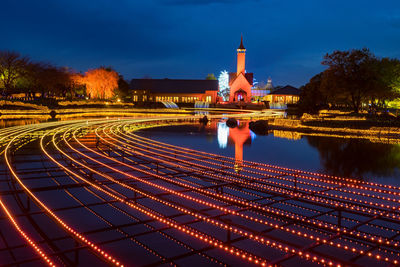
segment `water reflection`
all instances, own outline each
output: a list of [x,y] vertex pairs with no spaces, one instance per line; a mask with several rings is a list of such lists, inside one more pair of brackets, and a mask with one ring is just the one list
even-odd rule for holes
[[3,120],[5,119],[0,119],[0,128],[4,128],[9,127],[26,125],[35,124],[48,121],[48,119],[46,118],[40,119],[35,118],[31,119],[9,119]]
[[[291,131],[274,130],[265,136],[256,136],[249,128],[248,121],[240,121],[238,127],[232,128],[227,127],[225,121],[218,121],[214,120],[205,125],[199,123],[183,126],[164,127],[159,129],[159,136],[153,136],[157,139],[164,137],[163,141],[173,143],[177,140],[176,144],[195,148],[216,153],[221,153],[231,157],[233,153],[228,147],[234,147],[235,160],[234,169],[239,173],[243,168],[243,159],[268,163],[307,170],[315,170],[339,176],[358,177],[383,177],[400,178],[400,145],[394,144],[373,143],[369,140],[315,136],[307,136]],[[0,128],[44,122],[49,118],[33,119],[27,119],[21,120],[0,120]],[[183,144],[182,136],[188,135],[187,144]],[[225,151],[216,151],[217,147]],[[250,147],[252,143],[257,144]],[[247,144],[249,147],[244,148]]]
[[219,122],[218,121],[217,132],[218,143],[219,147],[223,149],[227,147],[229,134],[229,128],[226,124],[226,122],[221,122],[223,121]]
[[[315,136],[305,136],[297,132],[276,130],[272,131],[266,136],[258,136],[255,142],[256,135],[250,130],[248,121],[240,121],[238,127],[229,128],[224,121],[218,121],[214,120],[205,125],[201,124],[161,128],[160,135],[166,137],[165,142],[171,142],[172,138],[167,136],[167,132],[173,132],[178,141],[177,145],[181,145],[182,140],[180,136],[189,133],[196,133],[200,135],[191,135],[188,148],[198,144],[198,149],[218,153],[222,151],[216,151],[216,145],[223,149],[229,150],[228,147],[234,147],[235,160],[234,169],[238,172],[243,171],[243,161],[245,152],[245,159],[311,170],[316,170],[339,176],[356,177],[385,177],[400,178],[400,145],[394,144],[373,143],[369,140]],[[47,118],[38,119],[0,120],[0,128],[44,122],[52,120]],[[203,135],[209,146],[202,143]],[[225,151],[226,155],[232,156],[232,151]],[[249,147],[254,142],[256,146]]]
[[366,173],[380,176],[394,176],[399,173],[400,161],[400,145],[393,145],[378,143],[373,143],[367,140],[359,139],[355,139],[333,138],[325,137],[307,136],[307,141],[312,147],[317,148],[320,156],[320,161],[324,171],[331,174],[339,176],[346,176],[359,177],[368,174]]
[[[319,157],[319,170],[336,176],[357,177],[367,176],[392,177],[400,177],[400,145],[378,143],[374,143],[368,140],[362,139],[337,138],[317,136],[304,136],[298,132],[275,130],[269,133],[269,136],[263,136],[258,138],[258,142],[265,143],[271,143],[278,139],[285,139],[278,142],[285,146],[291,146],[291,142],[296,141],[304,143],[305,140],[309,147],[302,147],[306,155],[309,150],[317,149]],[[235,146],[235,163],[234,168],[237,173],[243,170],[243,145],[250,145],[256,136],[249,128],[249,123],[242,120],[237,128],[229,128],[223,120],[217,123],[217,137],[219,148],[224,149],[229,145]],[[284,151],[274,151],[277,158],[285,158]],[[262,161],[262,155],[258,155],[259,157],[258,161]],[[251,148],[248,153],[253,153]]]
[[273,136],[276,137],[292,140],[298,140],[302,138],[302,134],[298,132],[292,131],[277,130],[273,130]]
[[234,168],[235,172],[240,173],[243,168],[243,146],[246,144],[250,145],[252,140],[257,136],[249,129],[249,124],[247,121],[243,121],[239,122],[237,127],[233,128],[229,128],[224,121],[220,121],[222,122],[218,122],[218,128],[217,132],[218,138],[218,143],[220,148],[226,148],[228,142],[234,144],[235,148],[235,161]]

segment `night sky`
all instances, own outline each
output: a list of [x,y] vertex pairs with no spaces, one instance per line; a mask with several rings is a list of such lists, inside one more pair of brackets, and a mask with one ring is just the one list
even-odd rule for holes
[[324,54],[335,50],[368,47],[378,56],[400,57],[400,1],[322,0],[247,0],[111,0],[24,0],[2,0],[0,8],[0,50],[13,50],[30,56],[34,60],[50,62],[58,66],[69,66],[78,71],[84,71],[101,66],[112,66],[127,79],[147,77],[156,78],[185,78],[204,79],[208,73],[219,74],[221,70],[235,71],[236,51],[243,33],[246,50],[246,70],[253,73],[258,81],[266,81],[270,75],[275,85],[302,85],[324,68],[320,63]]

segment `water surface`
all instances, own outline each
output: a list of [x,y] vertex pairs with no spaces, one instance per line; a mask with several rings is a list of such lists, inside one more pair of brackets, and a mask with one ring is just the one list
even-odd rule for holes
[[248,122],[242,121],[237,128],[228,128],[224,122],[218,121],[213,121],[206,125],[198,123],[193,124],[162,127],[141,130],[140,134],[163,142],[232,157],[239,159],[254,161],[310,171],[316,171],[340,176],[351,177],[388,184],[400,185],[400,145],[371,142],[370,140],[355,138],[341,138],[318,136],[308,136],[289,131],[272,131],[266,135],[256,135],[248,128]]

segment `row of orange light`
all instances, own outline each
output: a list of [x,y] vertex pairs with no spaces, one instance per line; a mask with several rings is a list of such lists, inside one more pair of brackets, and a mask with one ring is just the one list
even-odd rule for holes
[[[296,179],[299,178],[305,179],[317,182],[319,183],[315,183],[305,182],[301,180],[295,180],[297,183],[309,185],[317,187],[339,191],[346,193],[354,194],[363,196],[371,198],[375,198],[389,201],[393,202],[400,203],[400,199],[397,199],[389,197],[381,196],[373,194],[356,191],[349,190],[345,188],[328,186],[321,185],[321,183],[326,183],[338,185],[334,182],[329,180],[316,179],[308,176],[301,175],[285,172],[272,170],[268,169],[269,172],[280,174],[279,176],[272,176],[277,179],[295,182],[293,179],[289,179],[282,176],[282,174],[287,175],[294,176]],[[213,165],[224,167],[225,165],[218,164],[216,161],[219,161],[225,163],[231,163],[218,158],[214,159],[210,157],[205,157],[197,158],[183,154],[184,153],[179,153],[179,156],[202,162]],[[154,148],[154,146],[163,147],[154,143],[138,138],[136,134],[133,140],[139,141],[153,146],[151,149],[160,151],[164,151],[166,150],[158,149]],[[243,171],[253,174],[260,175],[264,174],[255,171],[251,171],[250,168],[258,169],[254,166],[250,164],[249,168]],[[376,189],[371,191],[383,193],[389,193],[385,190]],[[400,193],[395,192],[391,192],[388,194],[400,195]],[[206,158],[213,159],[213,161],[207,161],[203,159]],[[165,152],[172,154],[177,152],[177,150],[172,150],[176,152]],[[198,154],[188,153],[189,154],[198,156]],[[350,185],[354,188],[356,188],[356,185]],[[140,145],[138,142],[134,144]],[[259,169],[267,171],[266,169]],[[245,167],[247,165],[242,165]],[[371,188],[367,188],[368,190]]]
[[[95,170],[90,168],[90,170],[109,180],[133,191],[135,191],[147,197],[163,204],[174,208],[180,211],[198,218],[208,223],[210,223],[225,230],[228,229],[238,234],[264,244],[271,245],[279,248],[284,251],[293,251],[291,252],[298,250],[293,248],[283,247],[284,245],[272,241],[266,240],[263,237],[255,235],[250,232],[239,229],[213,219],[210,219],[205,216],[197,214],[186,209],[170,203],[161,199],[155,197],[142,191],[130,186],[129,185],[118,181],[107,175],[100,173]],[[273,224],[269,226],[279,229],[287,231],[292,233],[302,235],[299,232]],[[311,239],[320,240],[318,237],[308,236],[306,233],[305,237],[310,237]],[[325,263],[329,261],[322,258],[320,262]],[[74,151],[83,155],[85,154],[74,149]],[[314,260],[318,259],[315,255],[313,258]],[[299,251],[296,252],[301,254],[298,255],[302,255],[303,254]],[[168,190],[169,193],[173,193],[172,192]],[[90,160],[94,160],[92,157]],[[103,166],[107,166],[104,163]],[[334,242],[329,242],[332,244]],[[156,187],[160,188],[159,186]]]
[[[374,236],[369,234],[367,236],[365,233],[361,233],[365,238],[372,240],[379,240],[380,244],[382,242],[381,237]],[[387,228],[380,226],[372,224],[369,224],[370,226],[381,229],[386,230],[393,231],[393,229]],[[135,130],[149,127],[154,127],[154,125],[149,125],[151,126],[145,125],[145,127],[138,127],[134,128]],[[357,222],[358,223],[359,221],[352,219],[344,217],[342,219],[348,220],[353,222]],[[360,233],[356,232],[356,231],[350,233],[353,233],[357,235],[357,237],[360,237]],[[151,139],[143,138],[144,139],[149,140],[155,143],[162,143],[160,142],[152,141]],[[391,240],[389,242],[387,239],[386,243],[388,246],[391,242],[395,242]],[[304,207],[300,206],[296,206],[296,207],[304,209]],[[125,125],[122,127],[126,126],[130,126],[130,129],[132,129],[131,125]],[[399,244],[395,243],[393,244],[396,246]],[[335,217],[337,216],[331,215],[329,215]],[[138,136],[141,138],[143,137]],[[234,190],[233,188],[230,189]],[[180,156],[182,156],[181,153]],[[245,192],[248,193],[250,192]],[[285,203],[288,204],[290,203]]]
[[9,220],[12,224],[14,227],[19,233],[26,241],[35,251],[49,266],[56,266],[54,263],[44,251],[33,241],[31,237],[28,236],[21,228],[14,218],[14,217],[7,208],[6,206],[0,198],[0,204],[2,208],[6,214]]
[[[101,176],[113,182],[122,186],[123,187],[136,192],[148,198],[165,205],[176,209],[177,210],[200,219],[208,223],[210,223],[225,230],[229,230],[243,236],[248,237],[257,241],[261,243],[266,243],[264,242],[270,243],[270,241],[265,241],[263,237],[260,237],[251,233],[247,231],[243,231],[239,229],[213,219],[209,219],[208,217],[195,213],[187,209],[171,203],[160,198],[154,196],[136,188],[131,186],[130,185],[119,181],[106,174],[99,172],[94,169],[87,166],[83,164],[79,164],[86,167],[88,170]],[[74,151],[79,153],[79,151],[72,148]],[[91,157],[90,160],[94,160]]]
[[371,239],[374,240],[374,238]]
[[[378,241],[379,239],[379,244],[383,244],[380,242],[382,242],[381,237],[371,236],[373,235],[367,235],[363,234],[363,237],[367,239],[369,239],[369,241],[377,240]],[[353,233],[353,231],[350,233],[357,235],[357,237],[360,237],[360,233],[357,233],[355,230]],[[386,240],[386,244],[388,244],[388,245],[392,243],[394,241],[390,241]],[[394,243],[395,246],[397,246],[397,243]],[[313,222],[314,224],[316,223],[314,222]],[[343,231],[346,232],[346,230]],[[332,227],[331,228],[332,230]]]
[[[400,190],[400,187],[395,186],[391,185],[387,185],[383,184],[357,180],[356,179],[339,177],[320,173],[314,172],[304,171],[304,170],[288,168],[280,166],[262,163],[251,161],[243,160],[244,166],[247,167],[253,167],[253,165],[262,166],[269,168],[273,168],[293,172],[297,172],[325,178],[330,178],[332,183],[337,180],[341,180],[350,183],[356,183],[351,186],[357,186],[361,184],[364,184],[372,186],[381,187],[387,188],[395,190]],[[190,151],[199,154],[207,155],[215,157],[224,158],[230,160],[234,160],[231,158],[226,156],[220,155],[215,154],[202,151],[199,151],[188,148],[183,147],[179,147],[157,141],[153,141],[153,142],[165,145],[171,147],[177,148],[181,151],[185,150],[186,151]],[[326,181],[325,179],[320,181]],[[341,183],[338,184],[341,185]],[[144,137],[139,137],[142,138]]]
[[[252,219],[253,221],[263,223],[263,221],[246,215],[240,214],[236,212],[229,209],[224,208],[208,202],[194,198],[164,187],[158,185],[142,179],[133,176],[127,173],[125,173],[115,168],[109,166],[95,159],[89,157],[91,161],[93,161],[110,169],[142,182],[150,185],[154,187],[168,192],[172,194],[177,195],[204,205],[221,210],[222,211],[230,213],[234,215],[237,215],[247,219]],[[75,141],[81,144],[81,146],[87,149],[91,152],[96,154],[107,158],[113,161],[117,161],[114,159],[102,154],[95,151],[82,144],[79,140],[75,138]],[[286,252],[293,251],[293,248],[283,245],[278,246],[278,248]],[[256,236],[248,235],[244,232],[239,230],[238,233],[255,240],[259,241]],[[319,260],[322,262],[327,262],[327,259],[317,257],[313,255],[312,260]],[[138,170],[138,169],[122,162],[118,162],[127,167],[129,167]],[[88,157],[86,154],[74,149],[74,151],[78,153],[83,153],[80,155]],[[269,243],[266,240],[268,246],[274,246],[274,242]],[[302,251],[298,251],[298,256],[304,256]],[[270,226],[277,228],[281,226],[272,224]],[[151,172],[141,171],[145,173],[151,175]],[[306,233],[305,237],[309,236]],[[304,257],[309,258],[308,255]],[[315,238],[312,235],[311,238]],[[317,237],[316,240],[320,240]],[[294,233],[298,234],[297,232]]]
[[[325,194],[336,197],[340,199],[351,200],[351,201],[360,202],[364,204],[374,205],[374,203],[372,202],[364,201],[343,196],[329,193],[323,193]],[[267,181],[269,183],[275,185],[279,187],[289,187],[298,190],[298,188],[294,186],[291,186],[286,184],[282,184],[277,182]],[[241,182],[245,183],[250,184],[246,182],[247,179],[258,180],[262,182],[264,182],[264,180],[262,179],[258,179],[251,176],[241,175],[238,176],[244,176],[244,181]],[[188,164],[193,165],[199,166],[204,168],[205,167],[195,163],[182,160],[178,160],[184,162]],[[302,189],[305,191],[309,191],[308,192],[312,193],[315,192],[309,189]],[[260,185],[259,187],[267,188],[269,189],[272,187],[268,187],[264,185]],[[216,171],[220,170],[218,169],[207,167],[215,171]],[[170,159],[177,160],[176,158],[169,157]],[[253,187],[255,186],[257,187],[256,185],[251,184],[249,185]],[[368,211],[368,210],[359,208],[359,210],[361,210]],[[334,202],[335,205],[339,205],[338,202]],[[382,207],[382,205],[376,204],[378,207]],[[371,210],[369,210],[369,212],[374,212]],[[143,149],[142,149],[142,151],[147,151]],[[225,173],[229,174],[231,173],[227,172]],[[233,181],[237,182],[237,179]],[[350,208],[354,209],[354,206]],[[392,217],[396,218],[396,215]],[[137,147],[134,148],[138,149]],[[343,203],[342,206],[344,205]]]
[[[174,220],[166,218],[144,209],[138,206],[138,205],[104,189],[98,185],[86,179],[72,171],[66,167],[49,155],[49,158],[55,162],[66,171],[73,175],[79,179],[89,184],[98,190],[127,205],[155,219],[187,234],[200,240],[230,253],[244,259],[259,265],[266,266],[266,261],[258,257],[249,253],[233,247],[225,245],[220,241],[210,236],[193,229],[187,226],[182,226],[175,222]],[[55,139],[57,134],[61,131],[57,131],[53,136],[53,144],[55,148],[70,160],[90,170],[90,171],[98,173],[97,171],[90,167],[83,164],[79,161],[71,157],[66,153],[59,148]],[[49,152],[45,151],[46,155]],[[79,150],[74,150],[77,152]]]
[[[389,243],[389,241],[386,242]],[[379,241],[381,241],[380,239]],[[373,239],[373,238],[372,237],[372,239]],[[396,245],[397,245],[397,244],[396,243]]]
[[[349,200],[354,202],[358,202],[363,204],[375,206],[381,208],[385,208],[389,209],[394,210],[398,208],[397,206],[393,206],[375,203],[376,202],[367,201],[340,195],[327,192],[318,192],[318,194],[332,196],[341,200]],[[256,184],[246,182],[247,179],[256,180],[260,181],[262,183],[266,183],[278,186],[279,187],[283,186],[284,187],[288,187],[298,191],[301,190],[296,186],[292,186],[285,184],[280,183],[251,176],[242,174],[234,175],[237,176],[243,177],[244,180],[240,182],[247,184],[248,186],[255,187],[268,188],[264,185],[254,185]],[[210,167],[205,167],[195,163],[177,159],[172,157],[168,157],[172,159],[181,161],[199,167],[207,168],[211,170],[216,171],[223,172],[231,176],[231,173],[227,171],[222,170]],[[363,209],[356,206],[355,209],[352,205],[351,209],[361,210],[370,212],[374,212],[376,214],[384,215],[385,213],[378,211]],[[335,203],[335,205],[339,205],[343,207],[347,207],[346,206],[345,202],[339,202],[341,201]],[[312,189],[300,188],[304,191],[312,193],[315,193]],[[293,182],[293,180],[281,177],[279,179],[287,180]],[[392,215],[392,218],[400,218],[399,215]],[[163,155],[167,158],[168,156]]]
[[[226,211],[226,209],[223,210]],[[340,248],[340,243],[339,246]]]
[[[114,229],[135,243],[151,253],[157,257],[163,260],[167,259],[161,255],[154,250],[150,248],[146,245],[141,242],[139,242],[136,238],[132,237],[127,233],[119,228]],[[64,189],[64,190],[70,197],[76,201],[91,213],[110,226],[114,225],[108,220],[98,214],[98,212],[94,211],[92,208],[85,206],[83,202],[81,201],[69,191]],[[90,189],[86,187],[84,187],[84,189],[101,200],[106,201],[106,200],[99,195],[95,193]],[[79,181],[76,179],[71,175],[68,176],[75,182]],[[54,182],[60,185],[60,184],[56,179],[52,178]],[[115,207],[110,203],[106,204],[112,207]]]
[[[299,184],[303,184],[321,188],[339,191],[346,193],[354,194],[366,197],[380,199],[398,203],[400,203],[400,199],[397,200],[393,198],[365,193],[357,191],[348,190],[344,188],[327,186],[315,183],[307,182],[300,180],[295,181]],[[192,157],[184,155],[183,153],[179,153],[179,156],[187,158],[194,159],[201,162],[205,162],[209,164],[216,165],[221,167],[225,167],[225,165],[214,162],[210,162],[205,160]],[[381,204],[376,204],[373,202],[362,202],[365,204],[374,204],[379,207],[383,208],[396,209],[398,206],[392,206]],[[282,175],[276,176],[270,176],[277,179],[292,182],[296,182],[292,179],[283,177]],[[245,170],[247,172],[258,175],[262,175],[264,174],[255,171]],[[343,197],[343,199],[360,202],[360,200],[348,197]],[[143,146],[153,150],[163,151],[163,150],[148,146],[142,145]],[[288,173],[278,171],[270,170],[268,171],[273,172],[280,174],[286,174],[289,175]],[[297,178],[305,178],[304,176],[294,175],[296,174],[290,174],[293,176]],[[258,180],[262,182],[265,180],[263,179],[251,178]],[[150,142],[142,141],[143,143],[151,144]],[[137,141],[135,145],[141,145]],[[140,139],[134,138],[134,140],[138,141]],[[222,170],[220,171],[224,172],[229,173],[229,172]],[[245,178],[254,177],[252,176],[248,176]],[[222,161],[226,163],[228,161]],[[172,152],[166,152],[169,153],[174,153]],[[160,145],[157,146],[161,147]]]
[[[19,138],[23,137],[23,133],[14,137],[8,144],[5,150],[5,158],[7,166],[15,180],[16,180],[28,195],[51,217],[56,221],[68,232],[72,234],[76,238],[83,243],[98,253],[102,255],[102,258],[109,262],[114,264],[117,266],[123,266],[116,259],[97,246],[92,242],[82,235],[76,231],[62,220],[35,195],[22,181],[11,164],[8,155],[12,145],[14,141],[15,141]],[[41,141],[41,145],[43,148],[43,144]]]
[[[143,223],[145,226],[152,230],[154,230],[165,237],[166,238],[187,249],[191,251],[195,251],[195,249],[187,244],[164,232],[156,229],[155,227],[147,223]],[[209,261],[217,263],[217,264],[225,266],[226,265],[222,262],[200,251],[201,252],[197,252],[199,255],[209,260]],[[154,255],[165,258],[154,250],[151,249],[146,245],[138,241],[134,240],[136,243],[144,248]],[[130,218],[137,220],[137,218],[115,206],[111,204],[108,204],[112,206],[111,207],[116,209],[124,214]],[[85,187],[85,189],[90,191],[93,194],[101,198],[101,197]],[[175,265],[175,264],[171,262],[171,265]],[[103,186],[107,187],[106,185]]]
[[[158,185],[139,178],[137,178],[129,174],[123,172],[115,168],[109,166],[103,163],[102,162],[87,156],[85,153],[79,152],[81,151],[74,149],[69,143],[69,147],[75,151],[83,156],[84,156],[97,163],[107,167],[113,170],[123,174],[127,176],[140,181],[146,183],[155,187],[162,190],[164,189],[173,194],[180,194],[180,197],[184,195],[174,191]],[[92,152],[105,157],[107,156],[92,150],[81,143],[80,142],[75,136],[75,140],[88,150]],[[130,187],[130,186],[120,182],[113,179],[113,181],[125,187],[130,188],[134,191],[135,189]],[[97,174],[97,170],[91,169],[91,171],[96,172]],[[201,201],[198,203],[206,203],[199,200],[197,201]],[[115,160],[112,158],[107,157],[108,158],[112,160]],[[130,166],[124,163],[122,163],[126,166]],[[208,218],[206,222],[210,222]],[[149,196],[151,195],[145,194],[144,192],[142,193]],[[243,231],[241,231],[243,235],[244,235]],[[100,175],[105,176],[99,173],[98,173]],[[215,224],[218,225],[223,225],[221,224]],[[74,136],[76,132],[75,130],[74,134]],[[110,176],[109,179],[112,179]],[[271,244],[272,246],[272,242],[271,240]],[[216,207],[215,204],[214,207]],[[192,200],[194,199],[193,197]]]
[[[57,266],[44,251],[40,247],[21,227],[3,201],[0,198],[0,204],[6,215],[7,215],[8,219],[21,236],[26,240],[27,244],[33,248],[35,252],[39,255],[44,262],[50,266]],[[0,154],[5,153],[5,159],[8,163],[8,158],[5,152],[8,147],[9,149],[9,144],[4,140],[11,140],[16,141],[16,138],[25,134],[28,134],[36,130],[54,125],[54,123],[46,123],[48,124],[36,125],[28,125],[18,126],[6,128],[1,130],[1,137],[0,141],[5,143],[2,145],[8,145],[5,149],[1,150]],[[19,147],[22,145],[20,143]]]
[[[320,240],[320,238],[316,237],[311,234],[308,235],[306,234],[303,236],[302,232],[291,230],[289,228],[279,227],[275,224],[270,224],[271,226],[277,228],[275,229],[280,229],[284,231],[290,232],[297,235],[311,239],[312,240]],[[341,247],[346,250],[350,250],[353,252],[357,252],[358,250],[345,245],[337,244],[333,242],[329,242],[330,245],[333,246]],[[309,231],[319,232],[320,234],[324,234],[324,232],[323,231],[319,231],[315,229],[306,229]],[[306,228],[301,225],[296,226],[304,229]],[[346,240],[352,243],[358,243],[351,240]],[[273,219],[278,220],[285,223],[288,223],[276,218]],[[381,258],[381,256],[377,254],[377,259]],[[371,254],[373,253],[368,253],[369,256],[375,256]],[[389,258],[385,258],[386,261],[389,261]],[[365,253],[362,250],[360,254],[361,254]],[[363,246],[365,245],[361,243],[359,245]],[[174,178],[177,179],[181,179],[178,177]],[[295,206],[297,207],[304,208],[300,206],[299,206]],[[397,263],[397,260],[395,260],[394,263]],[[188,183],[189,181],[184,180]],[[400,256],[399,254],[396,255]],[[130,161],[131,160],[127,159],[128,160]],[[193,183],[191,184],[196,184],[194,183]],[[260,214],[258,215],[263,215],[261,214]],[[387,252],[386,249],[385,252]]]
[[[28,131],[33,131],[35,127],[36,128],[44,128],[52,126],[58,124],[57,122],[53,123],[44,123],[39,126],[35,125],[16,126],[3,129],[1,131],[0,135],[4,135],[4,137],[0,139],[2,140],[5,138],[10,138],[13,136],[10,134],[19,132],[21,128],[26,128],[31,129]],[[39,253],[42,257],[45,256],[45,259],[49,264],[50,260],[49,261],[48,258],[36,244],[36,243],[31,240],[24,232],[19,226],[17,222],[11,217],[9,217],[9,219],[21,235],[27,240],[29,240],[28,244],[32,246],[35,250],[36,251],[41,251],[41,253]],[[24,144],[28,143],[33,140],[28,140],[24,142],[26,143],[20,142],[18,146],[14,146],[15,150],[16,149],[23,146]],[[11,215],[9,211],[7,210],[6,214]],[[6,207],[4,203],[2,207],[6,209]],[[38,137],[36,136],[32,136],[36,138]],[[31,139],[32,135],[31,137],[28,139]],[[3,153],[3,151],[0,152]]]
[[[158,232],[158,233],[171,240],[181,246],[184,247],[189,250],[194,251],[195,251],[195,249],[171,236],[162,231],[158,230],[155,231]],[[135,239],[129,238],[132,240],[137,244],[139,245],[154,255],[162,259],[165,259],[165,257],[161,255],[157,252],[141,242]],[[221,265],[225,264],[216,259],[202,252],[198,252],[199,255],[211,261]],[[107,204],[109,205],[113,208],[116,209],[124,214],[130,218],[137,220],[137,218],[115,206],[111,204]],[[89,188],[85,187],[85,191],[86,190],[97,197],[103,200],[104,200],[102,197],[95,193],[91,190]],[[143,223],[144,225],[152,230],[153,230],[157,229],[155,227],[149,224],[145,223]],[[103,185],[103,186],[108,188],[109,190],[113,190],[108,187],[109,186]],[[70,175],[71,179],[76,180]],[[174,264],[171,262],[172,265],[176,265]],[[97,214],[94,215],[98,216]]]
[[[276,173],[281,174],[275,178],[280,179],[285,179],[282,175],[289,175],[294,177],[299,178],[310,180],[321,183],[326,183],[333,184],[341,186],[344,185],[340,182],[338,183],[334,181],[292,173],[279,171],[271,169],[267,169],[258,167],[254,164],[250,165],[245,165],[244,163],[243,167],[247,167],[244,171],[249,173],[256,174],[261,174],[250,170],[250,169],[254,169]],[[390,197],[380,196],[372,194],[349,190],[344,188],[337,188],[326,186],[320,185],[322,184],[306,183],[313,186],[322,187],[347,193],[385,200],[393,202],[400,203],[400,201]],[[218,161],[225,163],[232,163],[233,159],[230,161],[220,159],[228,157],[223,156],[215,158],[204,156],[203,155],[201,159],[195,158],[199,161],[205,162],[213,165],[224,166],[215,162]],[[386,193],[392,195],[400,196],[400,192],[395,192],[381,189],[373,188],[351,184],[349,187],[359,189],[382,193]],[[157,143],[162,143],[154,141],[149,142],[150,139],[144,138],[136,135],[132,135],[134,140],[140,140],[144,142],[153,146],[156,146],[162,147],[161,145],[157,145]],[[179,155],[187,158],[190,156],[185,156],[181,151],[186,149],[174,149],[175,152],[178,151],[181,153]],[[204,153],[197,151],[194,153],[187,153],[189,154],[197,156]],[[214,160],[212,161],[207,161],[203,159],[202,158],[207,158]],[[300,180],[297,180],[298,183],[305,183]],[[163,146],[165,148],[173,145]],[[286,178],[287,181],[294,181]],[[385,206],[382,203],[381,207]],[[179,148],[174,146],[172,147]],[[151,149],[155,149],[154,147]],[[193,157],[189,157],[193,159]]]

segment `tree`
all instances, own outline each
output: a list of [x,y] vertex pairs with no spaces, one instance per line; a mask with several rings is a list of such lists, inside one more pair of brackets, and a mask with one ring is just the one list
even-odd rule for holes
[[45,68],[40,71],[39,76],[39,85],[41,92],[42,97],[49,95],[65,95],[66,90],[69,84],[69,77],[68,73],[64,72],[63,69],[47,64]]
[[377,74],[376,85],[376,89],[373,93],[371,97],[371,102],[378,106],[383,107],[390,101],[398,99],[400,96],[400,60],[396,59],[384,58],[380,60],[376,60],[374,67]]
[[359,50],[355,49],[350,51],[335,51],[331,54],[326,54],[322,63],[324,65],[329,67],[326,71],[323,84],[328,87],[328,91],[337,96],[346,98],[352,107],[354,112],[358,113],[363,101],[369,98],[370,94],[376,87],[377,83],[375,82],[377,78],[376,73],[374,70],[373,65],[376,60],[375,56],[366,48]]
[[87,95],[91,98],[110,99],[114,95],[114,91],[118,86],[118,80],[119,78],[118,73],[112,70],[108,70],[103,67],[87,71],[84,76],[80,80],[79,78],[80,82],[86,86]]
[[26,72],[26,68],[29,62],[30,61],[28,57],[23,57],[18,53],[10,51],[0,51],[0,80],[3,87],[3,94],[5,91],[9,92],[13,88],[14,88],[18,78],[23,77]]
[[380,59],[374,56],[368,49],[365,48],[360,50],[338,51],[326,55],[322,64],[328,66],[328,70],[324,71],[323,79],[321,83],[321,92],[326,95],[328,102],[338,104],[347,102],[356,113],[360,110],[362,103],[369,104],[375,107],[385,107],[387,102],[400,97],[400,61],[396,59],[392,59],[386,58]]
[[84,75],[80,74],[82,73],[78,73],[71,71],[69,71],[69,84],[68,86],[69,92],[67,92],[66,96],[72,99],[78,95],[82,96],[86,95],[86,86],[84,80]]
[[70,84],[70,74],[67,70],[63,68],[59,68],[47,63],[38,62],[36,63],[31,63],[26,66],[26,68],[24,77],[18,79],[18,86],[22,89],[27,93],[34,92],[40,92],[43,97],[51,95],[65,95],[68,88]]
[[213,73],[211,73],[207,75],[206,80],[217,80],[217,79]]
[[120,75],[118,81],[118,87],[115,93],[117,94],[120,99],[124,99],[125,100],[131,96],[130,92],[130,88],[129,84],[125,81],[122,75]]
[[224,101],[228,101],[229,99],[230,90],[229,83],[229,75],[227,71],[225,69],[223,72],[222,70],[218,78],[219,87],[219,91],[218,94]]
[[300,99],[298,103],[298,107],[301,113],[305,113],[304,112],[313,114],[317,113],[322,106],[326,104],[326,97],[321,90],[321,84],[322,80],[323,72],[316,75],[312,78],[310,80],[306,85],[301,87]]

